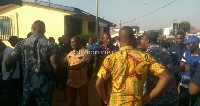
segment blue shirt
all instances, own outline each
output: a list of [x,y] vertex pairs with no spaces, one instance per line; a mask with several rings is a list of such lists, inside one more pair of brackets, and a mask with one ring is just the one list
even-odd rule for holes
[[[177,101],[178,101],[178,95],[177,88],[174,76],[173,68],[172,59],[169,52],[164,48],[158,45],[154,44],[149,46],[146,52],[150,54],[160,63],[164,66],[165,66],[167,70],[168,70],[172,77],[172,78],[169,83],[166,87],[164,91],[159,94],[149,102],[149,104],[154,105],[162,105],[174,103]],[[155,76],[149,71],[148,70],[147,76],[145,88],[146,92],[144,93],[148,94],[154,89],[157,84],[159,80],[159,77]]]
[[89,50],[89,53],[91,56],[91,58],[89,59],[94,60],[94,56],[95,50],[93,42],[92,44],[87,43],[86,46],[87,50]]
[[[196,68],[197,68],[198,65],[200,61],[200,54],[199,54],[196,56],[192,55],[191,52],[192,51],[186,51],[183,56],[183,57],[181,61],[184,62],[191,67]],[[194,72],[187,72],[183,71],[181,77],[180,85],[184,87],[184,88],[188,88],[188,85],[191,79],[194,75]]]

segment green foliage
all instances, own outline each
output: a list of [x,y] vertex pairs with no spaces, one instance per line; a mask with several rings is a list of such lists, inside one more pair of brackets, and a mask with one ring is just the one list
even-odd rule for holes
[[173,30],[170,30],[170,35],[176,36],[175,35],[175,34]]
[[83,40],[88,41],[90,39],[88,38],[93,38],[95,40],[99,37],[94,34],[80,34],[82,35],[77,35]]
[[183,22],[179,23],[179,28],[185,32],[189,32],[190,30],[190,23],[187,21],[181,21]]
[[157,32],[159,36],[163,35],[163,29],[159,29],[154,32]]

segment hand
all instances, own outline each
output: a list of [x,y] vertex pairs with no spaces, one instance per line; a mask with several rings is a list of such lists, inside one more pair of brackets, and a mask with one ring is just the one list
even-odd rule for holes
[[62,61],[61,64],[61,68],[65,68],[63,69],[67,70],[69,69],[69,65],[67,61]]
[[109,101],[104,101],[104,103],[108,106],[109,106]]
[[186,72],[190,72],[191,69],[189,65],[185,64],[184,67]]
[[143,105],[145,103],[149,103],[147,102],[151,101],[152,98],[151,98],[149,94],[145,95],[142,97],[142,99]]

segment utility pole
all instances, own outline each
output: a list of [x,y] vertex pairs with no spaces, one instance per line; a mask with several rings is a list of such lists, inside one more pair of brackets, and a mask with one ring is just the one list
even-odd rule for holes
[[49,8],[50,6],[50,0],[49,1]]
[[98,0],[96,0],[96,14],[95,27],[95,35],[98,35]]
[[121,21],[120,19],[120,25],[119,23],[120,26],[120,30],[121,28]]
[[39,0],[34,0],[34,4],[37,4],[37,1]]

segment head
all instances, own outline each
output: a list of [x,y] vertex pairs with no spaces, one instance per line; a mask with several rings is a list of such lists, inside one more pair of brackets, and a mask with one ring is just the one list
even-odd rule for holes
[[3,58],[3,53],[6,47],[6,46],[1,40],[0,42],[0,59],[2,62]]
[[71,38],[71,46],[73,50],[79,50],[81,47],[82,49],[81,40],[79,36],[75,36]]
[[59,45],[62,45],[62,40],[61,42],[62,37],[59,37],[58,40]]
[[70,41],[70,39],[68,35],[67,35],[62,35],[61,42],[64,44],[68,44],[66,43]]
[[103,44],[103,42],[102,38],[99,38],[99,44]]
[[116,42],[118,47],[120,48],[119,36],[116,36],[115,39]]
[[111,43],[111,37],[110,33],[106,32],[105,32],[102,39],[103,43],[103,45],[110,45]]
[[178,32],[177,31],[175,38],[176,36],[176,42],[178,45],[182,45],[185,39],[185,33],[182,31]]
[[158,44],[157,43],[158,36],[157,33],[153,32],[145,32],[142,37],[140,41],[139,47],[142,51],[146,51],[150,45],[154,44]]
[[93,43],[93,38],[89,38],[89,39],[88,43],[91,44]]
[[97,38],[96,41],[98,43],[100,43],[100,38]]
[[29,38],[32,34],[33,36],[32,32],[30,32],[27,34],[27,38]]
[[4,41],[0,41],[0,52],[3,52],[7,46],[6,47],[5,43],[2,42]]
[[123,26],[119,31],[119,37],[120,47],[127,46],[132,46],[134,42],[135,44],[136,42],[135,41],[136,39],[134,35],[134,32],[132,28],[128,26]]
[[118,39],[119,41],[119,36],[115,36],[115,43]]
[[55,39],[53,37],[49,37],[49,41],[52,43],[55,43]]
[[45,31],[46,33],[45,27],[45,23],[43,21],[37,20],[32,24],[32,26],[31,31],[33,35],[44,35]]
[[200,41],[198,37],[194,35],[192,35],[190,36],[182,43],[186,45],[187,49],[191,51],[192,52],[198,49],[199,49],[199,43]]
[[15,46],[19,40],[17,36],[11,36],[8,41],[10,41],[8,42],[12,45],[11,46],[15,47]]

